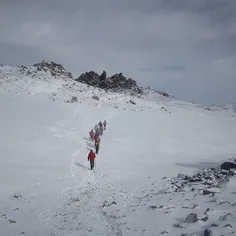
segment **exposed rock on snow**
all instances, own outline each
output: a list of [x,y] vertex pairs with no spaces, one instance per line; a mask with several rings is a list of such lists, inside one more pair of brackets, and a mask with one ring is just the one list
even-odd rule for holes
[[[230,171],[233,167],[233,169],[236,169],[236,163],[228,162],[224,162],[221,166],[221,170],[222,169]],[[236,162],[236,160],[234,161]]]
[[195,209],[198,205],[197,204],[193,204],[193,206],[184,206],[181,208],[191,209]]
[[89,71],[91,72],[86,72],[76,79],[74,79],[78,82],[84,83],[99,88],[107,90],[118,91],[132,90],[133,93],[143,93],[142,88],[138,87],[136,81],[129,78],[126,78],[122,73],[116,74],[110,77],[107,77],[107,75],[105,71],[100,75],[93,71]]
[[170,97],[170,95],[165,92],[161,91],[158,91],[158,93],[166,97]]
[[214,223],[210,226],[213,227],[218,227],[218,225]]
[[10,220],[8,221],[12,224],[15,224],[17,222],[14,220]]
[[173,227],[178,228],[184,228],[184,227],[181,223],[177,223],[173,225]]
[[166,234],[170,234],[166,231],[162,231],[161,233],[162,235]]
[[91,99],[97,100],[95,101],[100,101],[99,97],[95,95],[91,97],[93,98]]
[[232,214],[230,213],[227,214],[219,217],[219,220],[223,221],[229,219],[227,218],[232,217]]
[[18,198],[22,198],[23,197],[19,194],[15,194],[14,193],[13,198],[18,199]]
[[210,194],[214,195],[215,193],[219,193],[222,191],[218,188],[210,188],[208,189],[204,189],[203,191],[203,195],[207,195]]
[[71,103],[78,102],[78,98],[76,96],[72,96]]
[[201,221],[205,222],[209,220],[208,216],[206,216],[202,218],[201,217]]
[[155,205],[151,206],[148,208],[155,209],[158,207]]
[[143,88],[138,86],[136,81],[130,78],[125,77],[122,73],[119,73],[114,75],[110,77],[107,77],[107,75],[106,71],[103,71],[101,75],[100,75],[93,71],[89,71],[91,72],[86,72],[80,75],[75,81],[79,82],[99,88],[100,88],[107,91],[120,92],[129,92],[131,96],[135,95],[139,97],[140,99],[142,94],[156,94],[169,98],[174,98],[174,97],[162,91],[151,90],[150,88],[146,89]]
[[105,72],[104,70],[100,76],[100,81],[106,80],[107,76],[106,70]]
[[[62,65],[52,62],[50,63],[43,61],[42,62],[34,64],[33,66],[37,68],[38,71],[45,71],[43,72],[50,71],[52,75],[53,76],[62,75],[70,78],[73,79],[73,77],[71,73],[65,70],[65,69]],[[30,73],[30,71],[26,69],[28,68],[24,66],[21,66],[22,70],[25,71],[27,70],[28,73]]]
[[136,105],[136,103],[134,101],[130,100],[130,103],[134,105]]
[[187,187],[192,187],[194,184],[194,188],[192,188],[192,191],[197,191],[201,190],[203,195],[207,195],[210,194],[214,195],[221,192],[220,188],[224,183],[228,182],[231,177],[235,175],[236,174],[232,171],[223,170],[219,167],[220,168],[213,168],[205,169],[191,176],[180,174],[178,174],[178,177],[171,179],[172,186],[172,190],[176,192],[186,191],[184,189]]
[[223,226],[225,228],[230,227],[228,228],[233,228],[231,224],[227,224]]
[[233,205],[228,201],[221,201],[219,204],[219,205],[226,204]]
[[118,204],[114,201],[113,201],[110,203],[109,203],[106,201],[105,200],[102,206],[104,209],[104,207],[108,207],[113,205],[117,205]]
[[206,229],[204,232],[204,236],[212,236],[213,234],[211,230],[210,229]]
[[196,213],[192,213],[188,215],[185,220],[186,223],[196,223],[194,222],[198,221],[198,217]]
[[92,71],[88,72],[83,73],[85,74],[81,74],[79,78],[75,79],[75,81],[87,84],[93,86],[97,86],[99,81],[99,75],[96,73]]
[[205,216],[210,210],[210,208],[207,208],[207,209],[204,213]]

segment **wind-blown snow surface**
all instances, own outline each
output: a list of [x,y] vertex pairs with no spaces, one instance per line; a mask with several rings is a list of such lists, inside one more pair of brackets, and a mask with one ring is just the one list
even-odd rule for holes
[[[231,110],[219,110],[209,111],[184,102],[171,101],[165,105],[171,113],[160,108],[164,102],[148,102],[152,109],[144,111],[131,109],[129,104],[124,104],[121,95],[112,102],[101,101],[95,104],[86,100],[83,104],[53,102],[44,97],[26,96],[26,92],[19,95],[0,90],[0,112],[1,116],[0,129],[0,151],[0,235],[33,235],[44,236],[61,235],[66,236],[83,235],[100,236],[113,235],[143,235],[151,236],[164,234],[177,235],[184,233],[195,233],[200,236],[204,230],[214,223],[218,225],[217,232],[225,235],[230,234],[234,231],[230,226],[224,227],[228,222],[234,228],[236,206],[218,203],[225,200],[232,202],[235,198],[235,181],[231,182],[226,189],[214,197],[208,196],[201,196],[191,192],[185,194],[172,192],[164,193],[170,187],[168,182],[162,179],[165,175],[168,179],[180,173],[191,174],[200,167],[213,167],[222,161],[234,156],[236,152],[236,133],[235,118]],[[107,129],[102,137],[100,154],[97,154],[95,171],[88,170],[87,156],[89,149],[94,147],[88,139],[88,131],[98,122],[105,119],[108,123]],[[173,227],[190,213],[195,212],[201,217],[208,208],[215,210],[209,213],[209,220],[205,222],[199,221],[193,224],[182,224],[182,228]],[[223,223],[219,223],[219,217],[231,213]],[[128,110],[113,109],[116,103]],[[196,208],[191,209],[194,204],[198,204]],[[142,107],[142,98],[138,102]]]

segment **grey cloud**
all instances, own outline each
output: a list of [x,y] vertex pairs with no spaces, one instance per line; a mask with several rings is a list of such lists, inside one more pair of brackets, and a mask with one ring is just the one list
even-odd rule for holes
[[[44,57],[43,53],[37,48],[35,47],[29,47],[19,46],[11,44],[3,43],[0,42],[0,51],[3,56],[4,54],[4,60],[0,60],[0,63],[8,65],[21,65],[28,64],[30,60],[31,61],[34,62],[35,61],[41,61]],[[32,58],[34,58],[34,60],[32,61]]]
[[153,73],[160,72],[158,73],[169,72],[183,71],[187,68],[186,67],[185,65],[161,65],[163,66],[156,65],[158,66],[153,65],[155,66],[150,66],[145,68],[141,68],[140,71],[143,72],[155,72]]
[[11,1],[0,1],[0,63],[19,64],[31,64],[40,59],[53,60],[63,64],[77,76],[85,70],[91,69],[100,72],[104,69],[110,74],[121,71],[128,76],[138,80],[140,84],[146,86],[151,85],[158,89],[169,91],[176,96],[186,100],[195,100],[202,103],[217,102],[229,102],[236,99],[236,95],[230,95],[231,88],[235,86],[235,69],[236,57],[235,52],[236,40],[236,1],[224,0],[130,0],[70,0],[66,1],[62,0],[40,1],[32,0]]

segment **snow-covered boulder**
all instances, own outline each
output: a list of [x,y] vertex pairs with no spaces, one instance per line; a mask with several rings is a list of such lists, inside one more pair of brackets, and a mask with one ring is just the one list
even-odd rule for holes
[[186,223],[196,223],[194,222],[198,221],[198,217],[196,213],[192,213],[188,215],[185,220]]

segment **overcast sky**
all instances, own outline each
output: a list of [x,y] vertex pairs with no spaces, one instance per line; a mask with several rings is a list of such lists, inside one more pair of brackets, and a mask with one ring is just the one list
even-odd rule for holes
[[236,0],[88,0],[0,0],[0,63],[13,65],[30,64],[43,60],[48,60],[63,64],[67,70],[71,71],[75,77],[88,70],[93,70],[101,73],[103,69],[107,71],[108,75],[119,72],[138,81],[141,86],[149,86],[170,93],[180,99],[208,104],[219,103],[236,102]]

